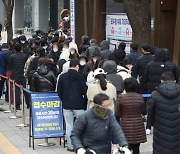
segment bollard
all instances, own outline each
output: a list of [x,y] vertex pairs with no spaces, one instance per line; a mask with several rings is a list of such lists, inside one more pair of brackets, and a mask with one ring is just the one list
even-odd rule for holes
[[25,124],[25,106],[24,101],[25,103],[24,98],[23,86],[21,84],[20,88],[21,92],[21,97],[22,111],[22,124],[18,124],[17,127],[29,127],[27,126],[29,125]]
[[15,87],[16,89],[15,85],[15,81],[13,79],[13,94],[14,108],[14,116],[9,117],[10,119],[14,119],[21,118],[18,116],[16,116],[16,106],[15,93]]
[[3,112],[6,113],[11,113],[12,112],[11,107],[11,94],[10,96],[11,90],[11,82],[9,76],[7,81],[8,85],[8,91],[9,97],[8,95],[9,99],[9,110]]
[[37,145],[40,146],[47,147],[57,145],[54,143],[50,143],[48,142],[48,138],[45,138],[45,143],[39,144]]

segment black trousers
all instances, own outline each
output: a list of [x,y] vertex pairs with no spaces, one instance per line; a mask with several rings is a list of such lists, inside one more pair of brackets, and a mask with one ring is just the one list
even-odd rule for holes
[[133,154],[140,154],[139,147],[140,147],[140,143],[138,144],[129,144],[130,151],[131,149],[133,152]]
[[[20,99],[21,95],[20,88],[16,86],[15,89],[15,94],[16,108],[20,108],[21,98]],[[24,77],[22,76],[17,77],[13,78],[17,84],[22,85],[24,88],[26,84],[26,81]]]
[[3,91],[5,80],[4,78],[0,77],[0,98],[1,98]]

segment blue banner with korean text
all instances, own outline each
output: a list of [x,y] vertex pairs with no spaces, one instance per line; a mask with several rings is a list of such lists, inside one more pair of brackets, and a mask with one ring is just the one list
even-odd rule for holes
[[60,137],[64,136],[63,125],[63,124],[62,104],[59,97],[57,93],[44,93],[40,94],[36,93],[37,94],[31,94],[32,106],[32,116],[33,136],[35,139],[46,138]]

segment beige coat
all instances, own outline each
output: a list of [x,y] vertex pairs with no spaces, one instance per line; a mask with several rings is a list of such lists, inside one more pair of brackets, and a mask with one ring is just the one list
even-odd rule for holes
[[102,90],[100,86],[100,82],[98,81],[94,82],[96,83],[91,84],[88,86],[87,95],[88,100],[87,109],[92,108],[94,105],[93,100],[94,96],[100,93],[103,93],[109,96],[110,100],[112,103],[110,107],[110,108],[114,113],[114,101],[116,100],[117,96],[116,89],[111,83],[107,81],[107,89],[104,91]]

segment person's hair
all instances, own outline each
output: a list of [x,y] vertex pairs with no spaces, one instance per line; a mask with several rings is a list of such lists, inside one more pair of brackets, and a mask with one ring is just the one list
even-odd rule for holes
[[137,80],[133,77],[131,77],[124,80],[124,88],[126,91],[127,92],[137,92],[138,88],[138,84]]
[[132,65],[132,60],[129,58],[128,57],[124,58],[124,60],[119,64],[122,66],[126,68],[127,68],[127,65]]
[[109,98],[106,94],[100,93],[96,95],[95,95],[93,99],[93,101],[95,104],[102,105],[103,101],[108,100],[109,100]]
[[175,77],[173,73],[168,71],[165,71],[161,76],[161,80],[164,81],[172,80],[173,82],[175,79]]
[[11,39],[11,41],[9,41],[8,46],[9,46],[9,50],[14,50],[14,43]]
[[70,52],[69,59],[78,59],[79,57],[78,53],[77,52],[76,50],[74,54],[71,54]]
[[151,54],[152,47],[148,44],[142,44],[142,49],[147,52],[150,52]]
[[41,57],[45,57],[45,49],[41,47],[37,49],[36,54],[40,55],[38,56]]
[[138,50],[138,44],[134,43],[133,43],[129,46],[133,49],[131,50]]
[[57,63],[59,68],[58,73],[60,74],[62,72],[63,68],[63,66],[66,62],[66,60],[64,59],[60,59],[60,61],[59,59]]
[[125,50],[126,46],[127,45],[123,42],[121,42],[118,47],[118,49]]
[[71,61],[70,59],[70,63],[69,67],[77,67],[75,66],[79,65],[79,60],[77,59],[72,59]]
[[22,48],[20,43],[16,43],[14,47],[15,52],[21,52],[21,48]]
[[95,39],[91,39],[90,41],[90,45],[95,44],[97,44],[97,41]]
[[90,38],[86,35],[83,35],[82,38],[82,42],[84,43],[88,43],[89,39]]
[[107,77],[103,74],[99,74],[94,77],[100,81],[100,86],[103,91],[105,91],[107,88],[107,82],[105,78]]

